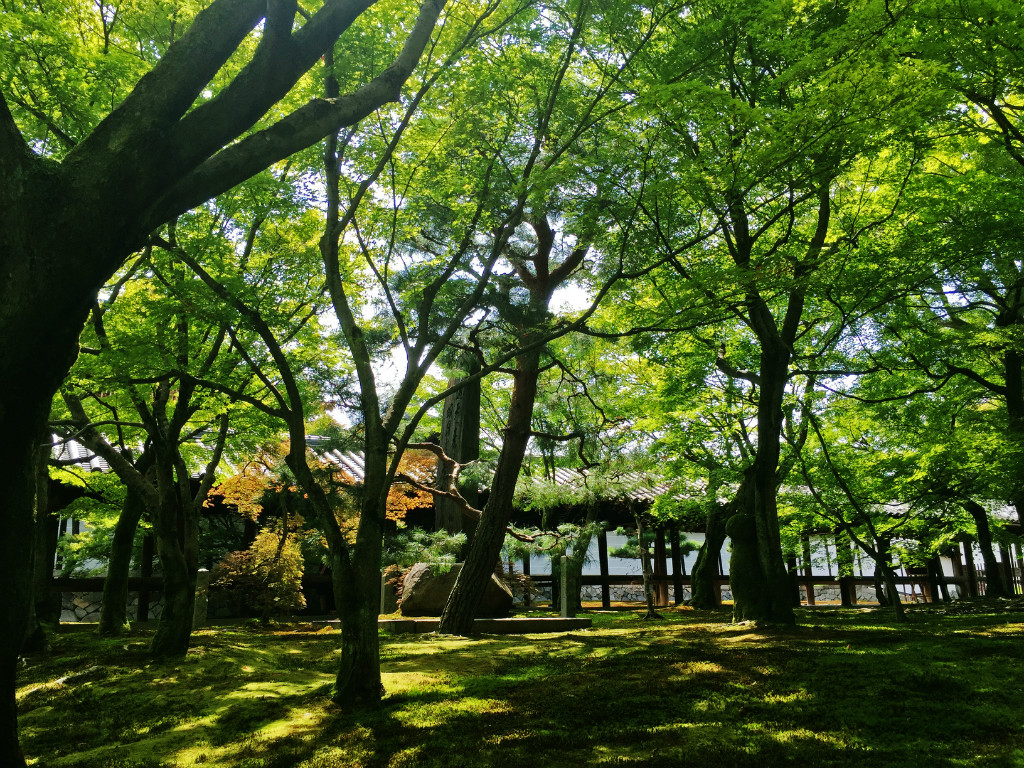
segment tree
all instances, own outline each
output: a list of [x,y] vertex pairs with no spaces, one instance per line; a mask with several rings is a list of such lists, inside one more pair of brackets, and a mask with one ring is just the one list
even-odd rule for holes
[[[29,563],[34,492],[32,462],[48,414],[49,402],[75,358],[78,338],[97,290],[155,228],[342,126],[353,124],[381,104],[395,100],[428,41],[443,4],[427,0],[393,64],[342,98],[312,100],[280,118],[272,109],[368,7],[369,3],[328,0],[317,12],[300,17],[296,2],[268,4],[260,0],[217,0],[197,14],[181,37],[152,41],[163,53],[122,98],[115,94],[111,111],[75,135],[59,155],[43,155],[38,116],[3,97],[0,101],[0,266],[5,277],[0,295],[0,427],[6,436],[0,458],[11,474],[0,502],[6,535],[0,548],[4,582],[11,586],[12,604],[0,630],[0,762],[14,766],[25,763],[17,745],[14,668],[30,600]],[[245,44],[255,29],[258,44]],[[216,81],[222,71],[227,82]]]
[[[741,331],[738,343],[721,337],[719,367],[748,382],[756,396],[756,428],[750,513],[756,541],[753,584],[767,592],[759,607],[741,611],[747,618],[792,623],[792,593],[783,560],[776,498],[787,395],[793,377],[815,371],[821,354],[840,342],[850,312],[864,314],[879,300],[855,289],[873,285],[856,272],[868,266],[858,248],[860,238],[892,216],[904,178],[914,167],[913,143],[903,143],[917,116],[912,109],[892,119],[899,100],[889,94],[917,87],[917,75],[893,65],[885,52],[863,41],[880,35],[891,22],[880,6],[859,3],[785,8],[743,1],[692,5],[689,14],[669,20],[673,34],[670,53],[650,63],[649,105],[656,138],[656,171],[641,205],[651,230],[650,241],[671,257],[679,292],[664,302],[704,311],[716,306],[733,314]],[[714,220],[719,233],[697,249],[680,246],[702,219]],[[866,198],[859,190],[884,186],[889,194]],[[900,149],[882,150],[882,137]]]

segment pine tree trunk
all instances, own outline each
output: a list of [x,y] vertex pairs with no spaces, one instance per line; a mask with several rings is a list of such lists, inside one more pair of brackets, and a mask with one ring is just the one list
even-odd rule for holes
[[99,633],[106,636],[115,636],[128,628],[127,610],[128,594],[128,582],[135,535],[145,507],[143,500],[130,486],[127,491],[123,507],[115,527],[110,548],[107,573],[104,581]]
[[443,611],[439,631],[446,634],[469,635],[472,631],[473,623],[501,551],[507,527],[512,515],[514,493],[530,436],[530,430],[539,374],[540,350],[536,349],[517,357],[508,421],[504,441],[492,483],[489,497],[476,528],[467,556]]
[[571,598],[574,602],[577,609],[582,609],[581,593],[582,585],[582,574],[585,564],[587,554],[593,538],[592,526],[596,519],[596,509],[595,505],[588,505],[585,520],[585,535],[581,535],[573,547],[572,552],[567,559],[568,574],[567,583],[571,592]]
[[636,526],[640,556],[643,585],[646,607],[645,619],[659,619],[663,618],[656,610],[650,547],[646,540],[647,529],[641,515],[633,513],[636,521]]

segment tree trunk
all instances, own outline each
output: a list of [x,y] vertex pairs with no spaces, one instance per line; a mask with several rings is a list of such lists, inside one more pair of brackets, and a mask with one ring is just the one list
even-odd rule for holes
[[[32,362],[10,355],[10,348],[23,341],[0,333],[0,435],[0,466],[4,466],[4,481],[0,486],[0,523],[4,527],[0,540],[0,583],[5,584],[5,599],[0,615],[0,765],[18,768],[25,765],[17,736],[17,709],[15,699],[15,684],[17,661],[29,622],[32,593],[32,549],[37,470],[36,464],[38,436],[44,431],[50,402],[57,383],[45,382],[40,386],[21,386],[19,380],[26,364],[31,367]],[[0,318],[7,307],[0,308]]]
[[903,603],[902,603],[895,578],[895,573],[891,565],[887,562],[887,558],[883,555],[876,563],[876,568],[881,572],[882,578],[885,584],[888,600],[893,609],[894,617],[897,622],[901,622],[905,621],[905,613]]
[[[123,507],[115,527],[110,548],[107,573],[104,581],[99,633],[108,636],[115,636],[128,628],[127,612],[128,584],[135,535],[145,507],[143,499],[130,486],[127,490]],[[140,616],[138,620],[146,620]]]
[[494,475],[488,500],[483,510],[463,565],[442,614],[439,631],[446,634],[467,635],[471,633],[478,609],[500,553],[507,527],[512,515],[514,493],[530,436],[530,430],[539,374],[540,350],[534,349],[517,357],[515,374],[505,438]]
[[[353,551],[352,562],[332,554],[332,569],[335,599],[342,630],[341,657],[332,698],[341,708],[371,707],[379,703],[384,693],[380,672],[378,620],[380,601],[379,554],[376,568],[368,568],[359,555]],[[372,554],[363,553],[362,558],[372,558]]]
[[386,505],[387,441],[379,428],[368,428],[365,444],[365,467],[360,518],[355,546],[348,547],[342,542],[335,541],[331,547],[336,603],[342,630],[341,657],[332,698],[339,706],[347,708],[373,706],[379,703],[384,693],[380,671],[378,618],[381,598],[381,556]]
[[656,610],[650,547],[646,540],[647,527],[644,522],[642,515],[634,513],[635,518],[641,564],[644,594],[646,603],[646,613],[643,619],[659,619],[663,618]]
[[157,486],[160,501],[153,513],[153,527],[156,538],[157,550],[163,572],[163,589],[164,605],[151,646],[151,653],[154,658],[167,659],[183,657],[188,651],[193,622],[198,558],[198,531],[192,499],[187,496],[187,484],[183,494],[182,487],[188,480],[187,472],[174,456],[176,446],[168,444],[156,448],[156,464]]
[[34,605],[37,618],[40,622],[57,627],[60,621],[61,609],[61,595],[54,587],[54,567],[59,529],[59,516],[49,509],[48,503],[46,507],[40,506],[35,526],[36,534],[34,561],[34,583],[33,587]]
[[[51,646],[47,635],[49,630],[59,624],[60,610],[60,596],[56,595],[56,616],[54,616],[53,564],[54,556],[50,546],[52,524],[48,494],[49,482],[50,434],[48,430],[40,436],[36,457],[36,492],[34,532],[34,539],[31,543],[32,549],[32,597],[29,620],[23,649],[24,653],[48,652]],[[50,624],[49,629],[44,623]]]
[[566,562],[568,570],[567,577],[567,583],[571,592],[571,598],[574,602],[577,609],[582,609],[581,593],[582,583],[582,572],[585,565],[587,553],[594,536],[592,527],[596,517],[596,505],[590,504],[587,509],[583,532],[572,548],[572,552],[568,557]]
[[[719,561],[721,550],[727,536],[727,527],[730,520],[739,512],[752,513],[754,482],[753,468],[748,468],[744,472],[740,485],[733,499],[726,505],[715,504],[709,510],[704,543],[701,547],[691,575],[692,600],[690,605],[699,609],[713,609],[720,606],[719,594],[714,582],[719,573]],[[730,572],[732,567],[730,558]]]
[[964,509],[969,513],[975,522],[977,531],[977,542],[985,564],[985,597],[1008,597],[1009,593],[1002,579],[999,564],[994,554],[991,530],[987,511],[979,504],[971,499],[963,502]]
[[795,616],[790,595],[790,586],[782,551],[777,506],[778,469],[783,421],[782,404],[789,363],[789,352],[782,343],[762,339],[759,379],[757,441],[753,481],[754,486],[753,515],[756,533],[757,559],[761,574],[759,588],[764,596],[755,598],[749,605],[741,605],[746,598],[734,595],[734,611],[748,619],[783,624],[795,624]]
[[706,526],[705,540],[700,548],[694,565],[691,571],[691,596],[690,605],[697,609],[711,610],[720,606],[719,594],[714,582],[718,575],[718,566],[720,554],[726,538],[726,524],[737,509],[731,504],[721,505],[716,503],[709,509]]

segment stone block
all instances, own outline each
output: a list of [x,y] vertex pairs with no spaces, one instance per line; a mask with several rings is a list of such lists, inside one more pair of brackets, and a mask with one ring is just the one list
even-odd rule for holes
[[[455,564],[446,574],[433,574],[427,563],[418,563],[405,575],[400,609],[403,616],[440,616],[448,597],[463,564]],[[478,617],[503,617],[508,615],[513,605],[513,596],[510,590],[492,574],[478,613]]]

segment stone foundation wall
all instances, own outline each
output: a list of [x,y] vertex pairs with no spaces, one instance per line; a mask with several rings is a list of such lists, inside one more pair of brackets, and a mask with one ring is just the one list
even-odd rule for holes
[[[62,608],[60,621],[64,623],[89,622],[99,622],[102,603],[102,592],[72,592],[62,594]],[[163,608],[163,599],[161,593],[150,593],[149,610],[149,619],[159,619]],[[138,593],[129,593],[127,608],[127,618],[131,621],[137,620],[138,604]]]
[[[642,583],[625,585],[611,585],[609,590],[611,602],[626,602],[645,603],[645,598]],[[815,585],[814,592],[816,602],[831,603],[841,603],[841,597],[838,582],[835,586]],[[581,588],[581,600],[587,602],[596,602],[602,599],[601,587],[597,585],[586,585]],[[867,586],[857,586],[857,603],[871,604],[876,603],[874,588]],[[546,586],[540,588],[537,599],[546,601],[551,599],[551,588]],[[727,586],[722,588],[721,597],[723,601],[732,601],[731,592]],[[690,586],[683,586],[683,602],[688,601],[691,597]],[[669,604],[674,603],[674,585],[668,585]],[[516,604],[522,604],[522,595],[516,595]],[[910,594],[903,594],[904,601],[910,601]],[[800,598],[804,597],[802,588]]]

